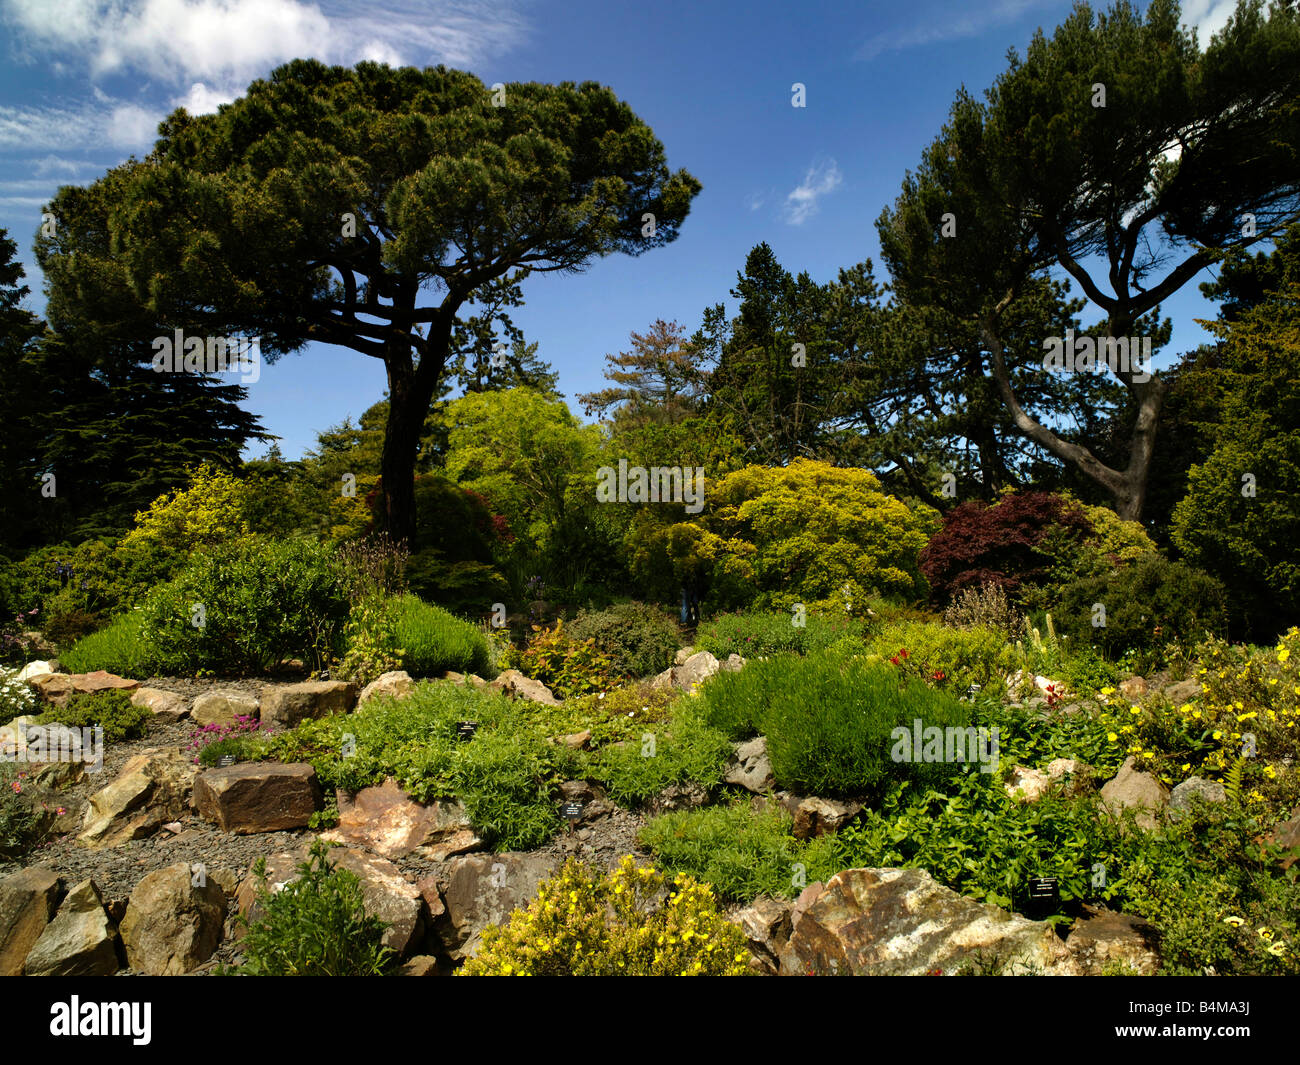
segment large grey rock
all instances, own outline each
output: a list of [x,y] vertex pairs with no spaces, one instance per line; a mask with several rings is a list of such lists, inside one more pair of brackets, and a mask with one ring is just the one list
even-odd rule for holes
[[279,730],[291,729],[303,721],[349,712],[357,705],[357,686],[349,682],[336,680],[315,680],[263,689],[261,704],[261,720],[264,726]]
[[91,796],[86,808],[79,841],[93,848],[112,846],[153,834],[164,824],[184,817],[190,809],[190,795],[197,768],[179,749],[150,748],[129,759],[113,782]]
[[49,869],[35,865],[0,880],[0,976],[22,976],[25,959],[56,911],[60,884],[59,878]]
[[200,816],[226,831],[243,834],[279,831],[305,827],[321,804],[321,793],[314,767],[308,763],[263,763],[259,762],[209,769],[198,775],[194,783],[194,804]]
[[119,927],[129,968],[148,975],[179,975],[193,971],[209,959],[219,945],[226,914],[226,894],[214,878],[195,877],[189,863],[179,863],[148,874],[137,884],[130,896],[125,916]]
[[30,976],[91,976],[110,975],[118,970],[119,964],[116,947],[117,931],[105,910],[99,888],[89,878],[75,886],[64,899],[52,921],[46,926],[25,959],[25,973]]
[[343,792],[338,793],[339,822],[336,828],[321,835],[328,841],[362,847],[386,858],[396,858],[416,852],[431,861],[442,861],[451,856],[482,847],[482,840],[474,833],[463,804],[453,800],[440,800],[427,804],[416,803],[389,777],[383,785],[365,788],[353,795]]
[[504,694],[514,698],[522,698],[547,705],[559,705],[559,701],[545,684],[521,674],[518,670],[508,669],[499,674],[496,679],[488,683],[485,687],[498,689]]
[[443,951],[454,961],[474,956],[479,948],[482,930],[490,924],[504,924],[515,909],[526,907],[535,896],[541,883],[558,869],[558,859],[547,855],[522,853],[499,853],[488,855],[469,855],[452,859],[444,875],[442,891],[446,912],[433,926]]
[[258,719],[260,711],[259,700],[253,696],[236,690],[221,689],[203,693],[195,698],[191,710],[192,719],[195,724],[202,726],[215,724],[229,726],[235,726],[239,718]]
[[770,761],[767,754],[766,737],[760,736],[743,742],[733,744],[734,754],[723,778],[726,783],[737,785],[757,794],[762,794],[771,790],[776,785]]
[[1208,803],[1225,803],[1227,798],[1225,787],[1221,783],[1194,776],[1178,784],[1170,793],[1168,803],[1170,810],[1182,812],[1191,809],[1192,805],[1198,800]]
[[1084,794],[1090,789],[1090,771],[1087,765],[1075,759],[1055,759],[1043,770],[1015,765],[1004,784],[1004,789],[1010,798],[1023,802],[1035,802],[1052,790],[1068,798]]
[[1157,824],[1157,815],[1167,804],[1168,792],[1162,783],[1150,774],[1137,770],[1135,758],[1130,756],[1126,760],[1117,775],[1101,789],[1102,807],[1116,817],[1121,816],[1124,810],[1131,809],[1135,811],[1137,825],[1144,830],[1152,830]]
[[913,869],[852,869],[834,875],[799,919],[779,959],[782,975],[803,975],[808,972],[862,975],[923,975],[938,970],[950,973],[963,969],[982,972],[992,968],[1004,975],[1051,971],[1066,955],[1050,923],[1033,921],[963,897],[934,881],[925,870]]
[[415,692],[415,682],[405,670],[385,672],[363,688],[357,700],[357,705],[361,706],[373,697],[405,698]]
[[673,666],[656,676],[651,682],[652,688],[658,689],[675,688],[685,691],[689,691],[717,673],[721,667],[716,657],[707,651],[700,651],[692,654],[681,663]]

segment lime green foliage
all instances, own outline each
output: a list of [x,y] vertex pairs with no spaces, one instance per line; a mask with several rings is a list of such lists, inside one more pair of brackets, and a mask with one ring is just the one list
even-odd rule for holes
[[865,608],[870,592],[916,598],[926,591],[917,560],[938,517],[928,510],[914,510],[883,492],[875,475],[863,469],[837,467],[801,458],[782,468],[749,466],[708,485],[703,514],[674,526],[636,526],[628,544],[633,573],[649,585],[707,579],[710,601],[724,609],[752,605],[760,609],[787,609],[797,603],[842,608],[846,596],[853,609]]
[[506,657],[510,666],[547,685],[558,698],[563,699],[608,689],[613,683],[612,657],[597,646],[593,639],[573,639],[565,629],[561,620],[553,628],[543,629],[536,625],[525,649],[512,652]]
[[242,941],[244,961],[232,974],[258,976],[365,976],[385,974],[395,960],[391,950],[381,945],[387,923],[365,913],[361,881],[351,871],[331,867],[327,844],[314,839],[307,860],[298,867],[298,876],[273,894],[266,883],[265,858],[259,859],[254,870],[259,880],[256,904],[262,915],[252,922],[239,918],[248,931]]
[[784,652],[806,654],[824,649],[845,637],[862,638],[868,627],[865,621],[848,616],[842,610],[837,613],[818,614],[805,612],[802,625],[796,625],[797,615],[790,611],[724,614],[698,627],[694,645],[697,650],[708,651],[723,661],[733,652],[747,659]]
[[[839,662],[825,655],[796,660],[782,685],[776,687],[762,720],[773,773],[779,786],[800,794],[860,796],[876,800],[893,781],[904,780],[932,786],[962,769],[963,765],[892,759],[897,742],[890,736],[895,728],[904,728],[910,737],[915,719],[920,719],[923,728],[964,728],[970,721],[970,707],[922,682],[903,678],[892,666],[852,659]],[[966,758],[973,755],[963,746]]]
[[712,885],[722,899],[745,903],[759,895],[795,897],[807,883],[828,879],[841,869],[831,839],[824,837],[806,844],[794,839],[790,833],[792,818],[779,804],[757,812],[743,799],[730,804],[665,814],[648,822],[638,837],[670,871],[689,873]]
[[680,694],[676,689],[651,686],[648,682],[641,682],[603,692],[566,700],[555,706],[536,704],[530,714],[548,734],[554,736],[572,735],[586,730],[592,733],[591,746],[596,747],[626,740],[634,740],[639,744],[643,732],[648,728],[659,730],[670,720],[672,704]]
[[959,694],[965,693],[971,684],[977,684],[986,694],[997,694],[1006,690],[1006,677],[1018,668],[1015,652],[1006,635],[993,628],[978,626],[958,629],[937,623],[904,622],[884,625],[868,643],[868,651],[889,660],[897,659],[897,668],[941,689]]
[[278,541],[250,539],[196,553],[174,581],[151,594],[142,609],[141,634],[160,672],[191,673],[201,669],[235,673],[257,673],[295,656],[321,667],[340,646],[342,629],[350,607],[344,576],[331,548],[310,539]]
[[507,927],[486,927],[479,952],[460,970],[462,975],[640,975],[644,976],[745,975],[750,956],[743,932],[720,912],[711,888],[681,875],[670,881],[650,866],[638,867],[630,855],[609,875],[569,860],[556,876],[543,883],[527,910],[514,912]]
[[119,690],[108,690],[89,694],[72,694],[64,706],[50,709],[38,717],[37,725],[58,723],[68,727],[103,726],[105,741],[115,742],[139,738],[143,736],[153,715],[147,708],[133,705],[128,694]]
[[106,627],[81,639],[70,649],[60,655],[60,662],[69,672],[79,673],[103,670],[125,677],[142,678],[151,674],[154,670],[150,655],[141,633],[143,617],[138,610],[117,618]]
[[338,668],[339,675],[364,686],[384,673],[399,669],[403,659],[403,653],[398,641],[398,623],[396,601],[379,594],[373,594],[353,603],[343,633],[346,650]]
[[161,545],[170,553],[183,557],[198,549],[228,543],[249,535],[251,531],[249,517],[254,497],[248,485],[226,472],[206,463],[189,469],[190,481],[188,487],[159,496],[148,509],[136,515],[135,526],[123,539],[122,546],[128,550],[147,544]]
[[599,649],[611,657],[611,671],[616,675],[633,679],[655,675],[672,665],[674,656],[682,642],[677,624],[673,618],[649,604],[629,602],[615,604],[601,611],[581,611],[565,630],[570,638],[579,641],[591,639]]
[[491,658],[486,637],[472,624],[457,618],[441,608],[427,603],[411,593],[396,599],[396,640],[401,652],[402,667],[414,676],[424,677],[440,675],[447,670],[490,677],[492,673]]
[[[419,684],[414,694],[401,700],[372,699],[353,713],[309,721],[271,740],[270,755],[283,762],[307,761],[314,765],[324,787],[354,790],[381,783],[389,775],[418,802],[454,796],[462,801],[478,834],[500,849],[527,849],[545,843],[561,825],[552,791],[578,756],[548,741],[545,723],[532,719],[532,704],[449,682]],[[457,723],[468,719],[480,722],[472,741],[458,739]],[[350,733],[355,750],[346,745]]]
[[648,728],[621,747],[605,747],[587,757],[586,777],[603,783],[612,800],[624,806],[635,806],[648,800],[671,785],[696,785],[708,791],[719,785],[732,749],[726,735],[709,725],[696,697],[688,697],[675,704],[670,721],[661,728]]

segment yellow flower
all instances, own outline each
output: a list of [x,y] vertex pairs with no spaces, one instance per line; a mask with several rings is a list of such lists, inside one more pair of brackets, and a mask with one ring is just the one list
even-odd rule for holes
[[1243,918],[1234,916],[1230,916],[1223,919],[1223,923],[1229,924],[1234,927],[1238,927],[1245,923]]
[[1277,659],[1279,663],[1284,663],[1289,657],[1289,649],[1284,646],[1278,652]]

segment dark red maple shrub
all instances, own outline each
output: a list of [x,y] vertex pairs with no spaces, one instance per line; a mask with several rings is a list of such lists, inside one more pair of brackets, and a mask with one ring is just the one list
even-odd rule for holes
[[1076,531],[1081,539],[1093,531],[1080,507],[1052,493],[1039,491],[1019,491],[1004,496],[992,506],[975,500],[959,504],[945,516],[942,528],[933,536],[920,556],[920,568],[930,584],[932,600],[945,604],[964,589],[989,583],[1000,586],[1009,596],[1044,577],[1048,560],[1035,551],[1051,527],[1059,526]]

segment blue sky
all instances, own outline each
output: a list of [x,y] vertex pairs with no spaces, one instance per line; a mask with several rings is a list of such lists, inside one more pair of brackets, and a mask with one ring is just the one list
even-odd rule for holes
[[[528,280],[515,321],[560,373],[560,387],[580,415],[574,395],[603,387],[604,355],[628,349],[628,334],[664,317],[694,331],[706,306],[725,300],[750,248],[767,240],[786,269],[829,281],[839,268],[871,258],[883,282],[874,222],[941,127],[959,86],[981,94],[1004,68],[1007,48],[1023,51],[1038,26],[1049,33],[1071,10],[1068,0],[919,0],[911,2],[664,2],[653,5],[541,0],[406,0],[346,3],[261,0],[0,0],[0,224],[18,241],[37,313],[44,302],[31,248],[43,205],[60,184],[88,184],[114,164],[149,151],[160,118],[177,106],[208,112],[284,61],[305,55],[349,65],[365,58],[421,67],[441,63],[472,71],[485,82],[595,80],[609,86],[655,129],[673,169],[685,167],[704,184],[676,243],[636,258],[611,256],[579,276],[541,276]],[[316,432],[359,414],[384,394],[382,364],[346,349],[314,345],[265,368],[246,401],[291,459],[313,445]],[[1163,307],[1174,323],[1173,341],[1157,366],[1205,339],[1194,319],[1215,317],[1193,282]],[[1182,11],[1205,45],[1233,8],[1230,0],[1187,0]],[[805,84],[807,107],[791,107],[793,83]]]

